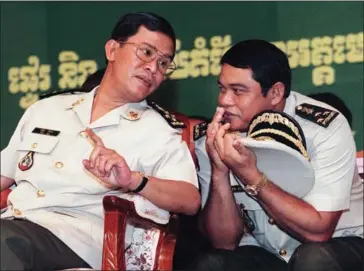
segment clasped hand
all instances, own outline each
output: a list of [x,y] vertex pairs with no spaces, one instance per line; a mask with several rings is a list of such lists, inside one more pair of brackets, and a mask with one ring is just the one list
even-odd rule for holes
[[212,164],[213,170],[226,174],[230,169],[236,175],[240,177],[247,184],[251,183],[249,180],[254,178],[258,171],[256,164],[256,157],[253,151],[245,146],[239,139],[242,137],[236,132],[230,132],[230,123],[223,123],[224,108],[218,107],[215,113],[212,121],[208,126],[206,138],[206,149]]

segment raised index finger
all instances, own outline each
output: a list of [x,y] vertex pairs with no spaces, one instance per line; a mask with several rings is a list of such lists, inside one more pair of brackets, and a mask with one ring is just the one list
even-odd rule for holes
[[89,138],[93,143],[95,145],[104,147],[104,143],[103,143],[102,139],[93,132],[92,129],[88,128],[86,128],[85,132],[86,132]]
[[217,108],[212,120],[212,123],[216,123],[220,124],[223,118],[224,110],[222,107],[217,107]]

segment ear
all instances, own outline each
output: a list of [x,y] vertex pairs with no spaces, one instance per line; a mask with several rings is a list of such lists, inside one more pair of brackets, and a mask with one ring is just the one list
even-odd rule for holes
[[268,93],[269,99],[270,97],[271,104],[273,107],[280,103],[284,98],[285,88],[284,84],[280,82],[276,82],[271,88]]
[[116,49],[119,48],[119,43],[117,41],[110,39],[112,40],[108,40],[105,45],[105,55],[107,60],[110,61],[114,61],[115,59]]

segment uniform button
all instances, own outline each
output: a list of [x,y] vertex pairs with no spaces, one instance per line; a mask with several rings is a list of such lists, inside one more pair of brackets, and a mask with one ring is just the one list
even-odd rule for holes
[[37,192],[37,196],[40,197],[44,197],[45,195],[45,194],[44,190],[38,190]]
[[15,208],[13,211],[15,215],[19,215],[18,216],[22,214],[22,213],[19,209]]
[[268,221],[269,224],[274,225],[275,225],[275,222],[273,218],[269,218]]
[[245,209],[245,205],[241,203],[239,205],[240,209]]
[[65,165],[63,163],[58,161],[58,162],[55,163],[55,167],[57,168],[61,168]]
[[33,143],[31,146],[33,149],[37,147],[38,144],[37,143]]
[[281,249],[279,252],[280,255],[282,256],[286,256],[287,252],[285,249]]
[[78,134],[83,138],[87,138],[88,136],[86,132],[84,131],[82,131]]

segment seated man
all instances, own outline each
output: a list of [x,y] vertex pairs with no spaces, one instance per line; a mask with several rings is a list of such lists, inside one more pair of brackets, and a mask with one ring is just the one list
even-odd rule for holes
[[101,268],[103,237],[103,214],[102,199],[107,195],[139,194],[161,210],[191,215],[196,213],[200,206],[200,198],[195,167],[187,146],[182,140],[180,128],[184,124],[174,120],[167,123],[167,119],[173,119],[166,111],[157,112],[144,99],[154,92],[162,82],[175,68],[173,61],[176,37],[172,27],[163,17],[150,13],[132,13],[124,16],[117,23],[110,38],[105,45],[105,52],[108,63],[101,84],[90,92],[70,95],[57,95],[37,102],[24,113],[8,145],[1,153],[1,191],[17,183],[8,199],[8,208],[1,216],[1,270],[53,270],[84,267]]
[[[200,166],[199,177],[202,193],[203,212],[201,218],[201,228],[216,249],[203,257],[196,263],[195,270],[290,270],[362,270],[364,257],[363,222],[363,186],[355,169],[355,158],[356,150],[350,127],[344,116],[325,104],[291,90],[291,72],[287,57],[282,51],[268,42],[260,40],[248,40],[237,43],[224,54],[221,60],[222,67],[218,82],[220,89],[218,100],[219,105],[212,121],[207,128],[206,135],[196,141],[196,151]],[[253,151],[236,139],[236,132],[245,137],[252,118],[259,113],[266,110],[274,110],[288,114],[301,126],[306,139],[307,151],[315,176],[313,186],[309,192],[301,197],[286,192],[286,188],[276,184],[280,177],[265,179],[266,172],[257,167],[257,157]],[[242,190],[232,190],[235,176],[242,185]],[[294,176],[289,184],[294,185]],[[243,217],[249,222],[244,224]],[[284,164],[280,170],[284,173]]]

